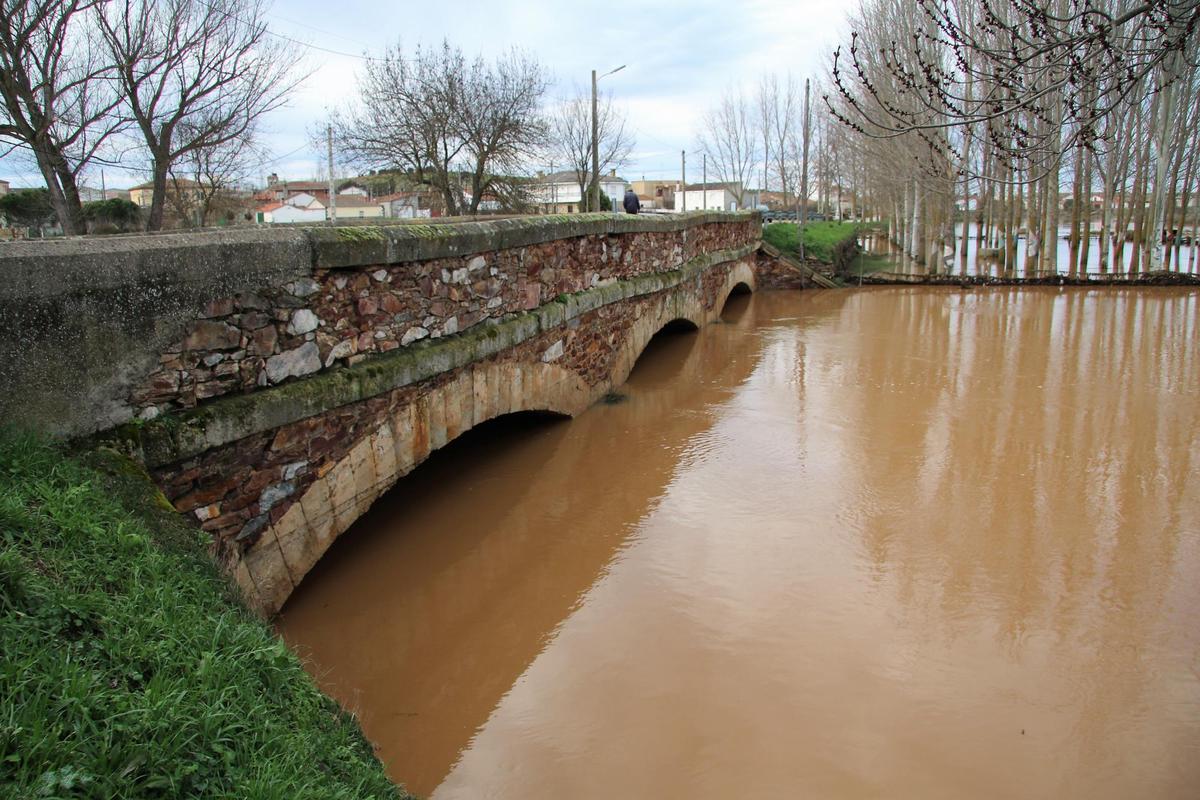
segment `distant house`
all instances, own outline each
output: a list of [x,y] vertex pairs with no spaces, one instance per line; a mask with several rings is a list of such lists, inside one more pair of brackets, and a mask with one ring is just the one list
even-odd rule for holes
[[383,205],[386,217],[402,219],[429,218],[437,215],[432,208],[432,197],[429,193],[415,192],[398,192],[376,198],[374,201]]
[[651,181],[642,180],[633,182],[629,185],[638,196],[643,209],[656,209],[673,210],[675,202],[675,191],[678,183],[674,182]]
[[[549,174],[539,173],[532,182],[531,195],[541,213],[576,213],[582,210],[582,196],[580,190],[579,174],[574,171],[561,171]],[[613,204],[613,208],[620,208],[628,182],[616,175],[616,171],[612,170],[609,174],[600,177],[600,190]]]
[[348,183],[337,189],[337,193],[339,197],[345,195],[355,195],[363,197],[369,197],[369,191],[364,187],[356,183]]
[[300,208],[318,208],[323,209],[327,206],[323,198],[319,199],[308,192],[295,192],[288,195],[278,202],[280,202]]
[[256,221],[260,223],[271,223],[324,222],[327,218],[325,207],[319,205],[313,208],[304,208],[287,203],[275,202],[258,207],[255,215]]
[[8,194],[10,190],[10,182],[6,180],[0,180],[0,196]]
[[[759,191],[750,189],[742,189],[740,182],[715,183],[711,182],[706,184],[687,184],[685,192],[677,187],[676,191],[677,199],[682,195],[681,203],[684,211],[711,210],[732,211],[756,208],[759,202]],[[740,203],[738,198],[739,192],[741,196]]]
[[[183,195],[185,199],[198,199],[202,192],[202,186],[194,181],[187,179],[177,179],[167,178],[167,192],[178,192]],[[142,207],[148,207],[152,204],[153,194],[153,181],[136,185],[129,190],[129,200]]]
[[323,203],[328,203],[329,187],[328,181],[281,181],[276,174],[271,174],[267,180],[267,188],[255,194],[255,200],[270,202],[284,202],[290,195],[305,193],[319,200]]
[[386,216],[383,203],[355,195],[339,195],[336,200],[336,208],[330,207],[334,212],[334,218],[339,220],[350,219],[381,218]]

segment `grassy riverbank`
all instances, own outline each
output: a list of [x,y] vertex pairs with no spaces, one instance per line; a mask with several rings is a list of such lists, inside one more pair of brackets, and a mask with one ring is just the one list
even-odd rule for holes
[[[807,256],[826,263],[832,263],[834,248],[840,242],[857,234],[858,224],[835,221],[813,221],[806,224],[804,228],[804,241]],[[763,237],[767,242],[781,250],[792,253],[798,252],[798,228],[794,222],[777,222],[764,226]]]
[[403,796],[389,781],[354,721],[317,690],[295,657],[264,624],[245,610],[205,555],[201,535],[178,518],[158,492],[123,459],[98,453],[75,459],[35,439],[0,435],[0,797],[281,798],[395,798]]

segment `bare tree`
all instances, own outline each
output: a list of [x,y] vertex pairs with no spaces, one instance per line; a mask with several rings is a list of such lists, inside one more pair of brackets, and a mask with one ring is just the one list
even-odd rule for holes
[[4,0],[0,15],[0,97],[4,102],[0,118],[0,138],[9,144],[9,149],[21,148],[31,155],[48,188],[50,202],[65,233],[83,233],[87,231],[76,182],[124,120],[114,112],[121,99],[112,82],[111,70],[97,45],[87,15],[101,0]]
[[758,156],[756,145],[758,134],[755,119],[745,94],[739,87],[727,91],[718,104],[705,114],[699,142],[700,148],[707,156],[721,182],[727,183],[734,194],[739,207],[744,206],[744,194]]
[[546,85],[545,73],[537,62],[516,50],[490,64],[480,58],[468,63],[460,49],[445,42],[438,48],[418,48],[409,56],[399,42],[385,50],[358,78],[358,98],[335,116],[335,130],[343,152],[365,168],[402,169],[440,194],[448,214],[476,213],[485,193],[508,197],[520,189],[515,183],[500,190],[498,183],[506,172],[515,172],[544,142],[547,127],[539,112]]
[[760,81],[757,98],[759,113],[759,123],[764,144],[763,190],[767,190],[772,172],[786,201],[795,186],[796,165],[789,156],[795,149],[795,138],[799,125],[797,118],[799,106],[795,81],[789,72],[781,83],[778,76],[771,74],[764,77]]
[[281,106],[292,89],[306,76],[297,67],[297,57],[280,40],[269,37],[266,24],[267,0],[122,0],[106,3],[97,15],[130,118],[139,131],[149,161],[153,193],[146,229],[155,230],[161,228],[172,164],[193,151],[215,149],[244,137],[264,114]]
[[[177,215],[188,223],[202,227],[208,224],[215,213],[231,211],[231,195],[236,186],[248,181],[253,164],[260,162],[265,157],[254,138],[255,131],[251,129],[240,136],[213,147],[188,150],[173,162],[168,175],[167,200]],[[180,139],[184,140],[195,137],[196,133],[190,129],[190,122],[180,126]]]
[[510,196],[526,184],[507,180],[522,171],[532,156],[546,144],[549,126],[541,112],[541,105],[548,83],[544,68],[530,56],[515,49],[489,63],[478,57],[471,65],[462,86],[463,97],[460,105],[462,134],[469,159],[470,201],[468,212],[475,215],[485,194],[504,183],[504,190],[493,194]]
[[[591,173],[591,97],[586,90],[576,87],[573,94],[561,102],[550,114],[550,146],[556,159],[562,161],[575,175],[583,198],[581,208],[588,210],[589,196],[588,188],[593,180]],[[600,95],[597,107],[597,122],[599,149],[599,168],[601,174],[612,169],[620,169],[627,164],[634,145],[633,137],[627,128],[625,115],[612,105],[611,95]]]

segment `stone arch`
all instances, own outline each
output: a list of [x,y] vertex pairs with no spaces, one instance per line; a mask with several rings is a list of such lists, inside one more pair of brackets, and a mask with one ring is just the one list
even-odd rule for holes
[[719,299],[714,308],[718,316],[728,302],[729,297],[735,294],[751,293],[757,290],[756,275],[751,265],[744,261],[738,261],[731,270],[718,295]]
[[539,362],[491,361],[474,364],[451,379],[426,388],[392,410],[387,420],[357,441],[344,456],[316,478],[242,556],[235,568],[236,579],[251,604],[269,616],[280,610],[296,586],[331,546],[379,497],[435,451],[477,425],[514,412],[533,411],[573,417],[590,405],[591,391],[578,375],[557,365]]
[[714,288],[698,276],[675,289],[651,297],[621,337],[606,377],[593,386],[558,361],[520,361],[515,354],[503,354],[434,378],[389,411],[387,419],[357,440],[340,460],[323,466],[312,482],[291,498],[289,506],[273,509],[273,521],[233,567],[234,576],[251,604],[265,614],[274,614],[341,533],[348,529],[382,494],[436,450],[478,424],[517,411],[542,411],[573,417],[626,380],[633,366],[653,335],[672,322],[683,321],[698,329],[718,319],[730,293],[741,283],[751,290],[757,285],[751,265],[743,259],[730,265],[723,280]]
[[625,382],[633,367],[653,336],[669,324],[682,319],[699,329],[710,322],[717,320],[730,293],[737,284],[743,283],[752,289],[756,286],[754,269],[744,259],[731,265],[724,281],[716,291],[713,304],[709,307],[699,291],[679,291],[663,297],[632,325],[614,361],[606,391],[616,387]]

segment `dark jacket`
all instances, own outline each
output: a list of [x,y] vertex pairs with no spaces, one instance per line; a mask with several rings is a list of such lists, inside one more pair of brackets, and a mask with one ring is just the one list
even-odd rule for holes
[[636,194],[629,188],[624,195],[623,204],[625,211],[630,214],[635,214],[639,213],[640,207],[640,202]]

